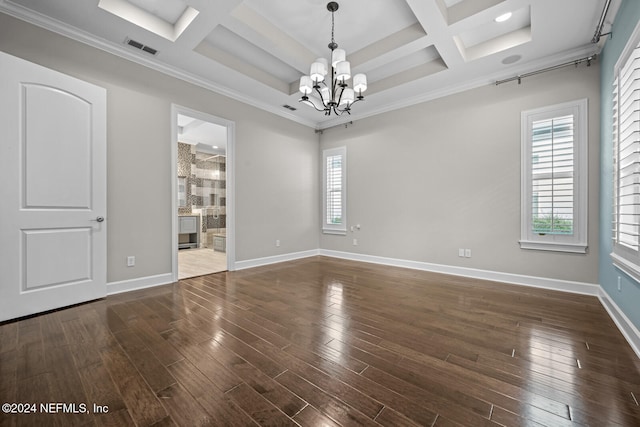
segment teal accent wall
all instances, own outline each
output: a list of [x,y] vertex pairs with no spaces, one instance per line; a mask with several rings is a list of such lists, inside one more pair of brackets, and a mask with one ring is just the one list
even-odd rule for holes
[[[600,180],[600,234],[601,238],[600,251],[599,282],[604,289],[636,327],[640,329],[640,284],[613,266],[610,256],[612,249],[612,237],[613,187],[613,167],[612,163],[613,149],[612,126],[612,91],[614,67],[636,26],[640,20],[640,0],[623,0],[613,25],[612,37],[608,37],[600,58],[601,62],[601,148],[600,157],[601,161]],[[621,282],[621,291],[618,291],[618,276]]]

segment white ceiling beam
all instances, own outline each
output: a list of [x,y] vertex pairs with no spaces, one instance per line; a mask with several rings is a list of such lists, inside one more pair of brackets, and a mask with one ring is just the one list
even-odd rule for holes
[[241,4],[243,0],[221,0],[216,3],[216,7],[212,7],[204,5],[199,11],[200,12],[190,25],[185,29],[180,37],[175,42],[183,49],[194,50],[222,21],[231,11]]
[[426,32],[431,42],[437,49],[443,61],[447,68],[455,67],[464,63],[464,59],[455,42],[451,33],[446,19],[436,1],[412,0],[407,0],[407,3]]

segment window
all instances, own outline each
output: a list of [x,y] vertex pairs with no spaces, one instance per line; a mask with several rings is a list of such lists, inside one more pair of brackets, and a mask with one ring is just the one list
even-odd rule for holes
[[522,112],[522,171],[521,248],[554,251],[585,253],[587,246],[587,99]]
[[614,68],[613,107],[613,160],[614,182],[613,245],[612,259],[616,266],[640,281],[640,42],[640,25],[638,26]]
[[340,147],[338,148],[323,150],[323,232],[329,234],[346,234],[346,147]]

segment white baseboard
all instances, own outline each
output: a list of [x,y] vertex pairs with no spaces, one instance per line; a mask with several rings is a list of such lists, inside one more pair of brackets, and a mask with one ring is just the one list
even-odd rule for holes
[[107,295],[112,295],[137,290],[148,288],[171,283],[175,282],[171,273],[157,275],[115,282],[107,283]]
[[630,320],[609,295],[601,286],[598,297],[601,303],[638,357],[640,359],[640,331]]
[[241,261],[236,261],[234,266],[236,270],[241,270],[261,266],[282,262],[295,260],[319,255],[320,251],[316,249],[316,250],[303,251],[285,254],[254,259]]
[[598,284],[592,284],[588,283],[522,275],[469,268],[413,261],[345,252],[326,250],[320,250],[320,255],[331,257],[413,269],[440,273],[492,281],[567,292],[587,295],[598,296],[600,287]]

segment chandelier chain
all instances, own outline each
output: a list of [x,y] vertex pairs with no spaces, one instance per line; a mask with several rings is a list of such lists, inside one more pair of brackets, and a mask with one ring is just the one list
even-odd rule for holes
[[337,43],[335,43],[334,32],[334,14],[335,12],[332,8],[331,13],[331,42],[328,46],[332,51],[338,47]]

